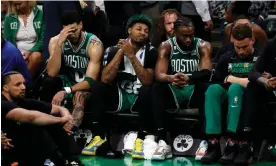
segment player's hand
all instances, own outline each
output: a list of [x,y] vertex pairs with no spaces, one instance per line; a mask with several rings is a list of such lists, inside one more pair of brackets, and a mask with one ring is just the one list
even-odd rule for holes
[[67,115],[60,118],[61,121],[59,122],[62,124],[66,124],[68,122],[73,120],[72,116],[71,115]]
[[61,44],[67,39],[69,35],[74,34],[74,33],[76,29],[72,27],[74,26],[72,25],[67,25],[69,26],[65,26],[62,30],[59,35],[58,42],[60,44]]
[[12,140],[8,138],[7,139],[7,134],[6,133],[2,133],[1,131],[1,148],[5,149],[9,149],[13,147],[14,147],[11,143]]
[[273,77],[272,76],[270,73],[264,72],[262,75],[262,77],[269,79]]
[[205,31],[211,31],[213,28],[213,24],[212,20],[207,21],[205,22],[205,26],[204,27]]
[[129,41],[124,39],[120,39],[118,43],[118,47],[123,51],[125,55],[129,57],[129,56],[133,56],[134,54],[133,48],[132,47]]
[[72,129],[74,125],[73,122],[73,120],[69,120],[69,121],[65,123],[63,127],[67,134],[70,135],[72,133]]
[[181,73],[176,73],[174,76],[172,84],[173,85],[179,88],[182,88],[187,85],[188,82],[185,80],[187,80],[187,76],[185,74]]
[[265,87],[268,89],[272,89],[276,88],[276,77],[273,77],[265,81]]
[[66,93],[63,89],[62,91],[60,91],[53,97],[52,104],[57,105],[59,105],[60,107],[62,100],[63,102]]

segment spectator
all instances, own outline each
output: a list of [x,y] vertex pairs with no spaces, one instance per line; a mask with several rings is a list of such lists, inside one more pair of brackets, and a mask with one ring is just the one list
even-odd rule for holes
[[[244,90],[247,86],[248,82],[248,74],[259,56],[260,50],[254,49],[253,45],[255,40],[250,26],[245,24],[239,24],[234,26],[233,31],[233,37],[234,49],[222,55],[219,60],[213,78],[214,84],[210,85],[205,93],[205,111],[206,125],[205,132],[208,138],[208,147],[206,153],[201,160],[201,164],[210,164],[216,162],[220,158],[219,162],[222,164],[233,164],[235,157],[238,153],[239,143],[237,134],[240,115],[242,110],[243,96]],[[224,152],[221,158],[221,150],[219,141],[222,131],[222,106],[224,102],[228,103],[227,128],[227,134],[228,138]]]
[[[105,137],[107,133],[105,111],[123,112],[129,110],[137,112],[141,110],[147,111],[149,108],[149,89],[150,91],[149,85],[151,85],[154,79],[154,69],[157,56],[157,51],[148,43],[149,32],[151,28],[151,23],[150,19],[143,15],[134,15],[128,20],[126,29],[129,35],[128,39],[120,39],[117,45],[106,49],[104,60],[104,67],[101,80],[104,84],[93,89],[98,90],[91,93],[95,94],[90,98],[89,110],[91,110],[93,119],[90,125],[95,136],[88,146],[83,149],[82,154],[89,155],[95,155],[99,146],[106,142]],[[136,140],[135,147],[132,157],[137,158],[144,159],[143,150],[143,139],[145,133],[140,131],[138,135],[138,139]],[[144,124],[148,122],[141,118],[141,124],[144,128]],[[106,153],[110,152],[109,148]]]
[[184,16],[189,18],[192,19],[193,22],[195,26],[195,36],[209,42],[211,41],[211,31],[213,27],[213,24],[209,10],[209,5],[207,1],[207,0],[200,1],[196,1],[192,0],[194,1],[183,1],[181,4],[181,11],[180,13]]
[[180,13],[175,9],[169,9],[164,11],[163,11],[158,21],[157,28],[157,30],[154,35],[152,41],[152,45],[156,48],[158,48],[161,43],[166,40],[174,36],[174,22],[175,22],[177,18],[182,17]]
[[73,112],[72,112],[74,128],[79,127],[82,121],[84,113],[84,108],[86,101],[90,94],[89,91],[94,82],[98,79],[100,71],[103,49],[102,43],[94,34],[88,33],[82,30],[83,26],[79,13],[74,11],[70,12],[63,13],[62,20],[63,30],[56,36],[51,39],[49,46],[50,57],[46,68],[47,72],[50,77],[46,78],[42,84],[42,87],[40,99],[43,101],[50,102],[57,105],[62,105],[65,100],[73,101]]
[[[22,166],[33,165],[42,165],[48,156],[56,165],[65,166],[66,161],[70,164],[75,163],[76,166],[82,165],[78,159],[79,150],[73,138],[66,133],[72,124],[72,117],[68,110],[59,106],[49,104],[35,100],[27,99],[25,97],[25,81],[22,75],[17,72],[12,71],[5,74],[2,78],[2,83],[1,90],[2,88],[1,103],[2,131],[8,134],[10,139],[12,139],[13,151],[13,156]],[[57,115],[59,116],[52,116]]]
[[[170,154],[169,151],[168,141],[166,135],[166,109],[175,109],[179,110],[186,102],[188,108],[196,106],[201,112],[204,99],[205,83],[208,83],[211,75],[212,63],[212,51],[211,44],[196,37],[194,37],[195,30],[192,22],[189,18],[183,17],[179,17],[174,24],[175,36],[162,43],[158,51],[158,59],[156,64],[155,73],[157,82],[153,84],[151,91],[151,106],[154,117],[152,122],[155,129],[155,133],[159,144],[153,155],[153,159],[157,159],[161,160]],[[147,121],[152,121],[149,118],[150,112],[146,110],[142,109],[140,115]]]
[[[241,153],[239,156],[238,164],[243,164],[247,163],[250,158],[252,157],[251,142],[253,139],[253,135],[252,131],[256,130],[258,126],[264,128],[262,127],[268,128],[265,126],[270,119],[269,116],[270,114],[268,112],[264,112],[264,110],[269,111],[273,111],[268,109],[263,109],[264,104],[270,101],[276,101],[276,53],[275,55],[276,49],[276,37],[272,42],[268,44],[266,48],[256,63],[253,69],[249,74],[249,83],[247,87],[247,91],[245,91],[245,102],[244,125],[242,137],[242,143],[240,148],[242,149]],[[273,140],[269,139],[268,142],[269,145],[275,145],[275,136]],[[276,132],[272,132],[273,134]]]
[[36,1],[13,1],[9,2],[8,9],[8,15],[6,16],[5,23],[4,34],[5,38],[16,46],[21,51],[24,58],[27,64],[29,70],[32,76],[35,76],[40,68],[43,61],[42,51],[43,47],[44,30],[43,13],[36,5]]
[[20,51],[11,43],[3,38],[3,36],[1,36],[1,76],[10,71],[18,71],[23,74],[25,80],[28,87],[31,85],[30,73],[29,72],[26,64]]

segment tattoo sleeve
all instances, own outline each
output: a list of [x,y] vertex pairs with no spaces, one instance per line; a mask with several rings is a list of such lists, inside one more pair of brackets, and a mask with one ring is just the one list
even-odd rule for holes
[[84,113],[84,108],[89,97],[90,97],[90,93],[88,92],[81,92],[79,91],[75,93],[73,100],[73,110],[72,114],[73,120],[73,124],[79,127],[81,124],[83,119]]
[[134,56],[130,58],[130,60],[137,76],[139,80],[140,80],[143,85],[147,85],[151,83],[153,80],[153,74],[152,74],[143,67],[141,63],[140,63],[136,57],[137,56]]
[[[102,82],[107,83],[109,83],[113,81],[113,80],[116,76],[122,59],[123,55],[124,54],[118,51],[115,55],[115,56],[109,64],[103,69],[102,78],[101,77]],[[108,55],[108,54],[107,54],[105,58],[106,60]]]

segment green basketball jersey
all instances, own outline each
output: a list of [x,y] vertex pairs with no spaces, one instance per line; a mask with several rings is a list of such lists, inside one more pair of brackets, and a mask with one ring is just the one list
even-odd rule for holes
[[200,63],[200,56],[198,48],[201,40],[200,38],[194,38],[192,50],[186,51],[181,49],[177,43],[175,37],[168,39],[169,44],[170,42],[171,48],[170,62],[169,69],[169,74],[182,73],[189,75],[196,71],[199,71]]
[[89,56],[88,55],[88,49],[90,41],[93,39],[100,40],[93,34],[85,32],[84,33],[83,31],[84,35],[83,39],[78,47],[79,48],[74,48],[70,42],[71,41],[67,40],[63,43],[62,48],[62,63],[60,75],[64,75],[68,77],[69,81],[74,84],[75,84],[84,80],[88,64],[90,60]]

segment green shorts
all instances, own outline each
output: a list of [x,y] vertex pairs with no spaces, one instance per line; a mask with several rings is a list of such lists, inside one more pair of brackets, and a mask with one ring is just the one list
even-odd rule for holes
[[118,88],[119,94],[119,100],[118,107],[116,112],[124,112],[130,110],[132,113],[132,108],[135,103],[136,99],[137,99],[138,95],[130,93],[127,93],[127,92],[123,90]]
[[188,85],[183,88],[179,88],[174,86],[171,84],[168,85],[171,90],[174,97],[174,99],[178,110],[180,108],[180,104],[184,102],[184,101],[188,101],[188,105],[189,107],[190,100],[193,94],[194,90],[194,85]]

